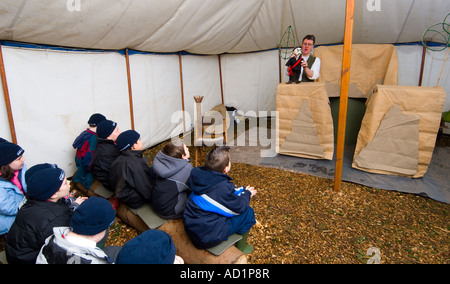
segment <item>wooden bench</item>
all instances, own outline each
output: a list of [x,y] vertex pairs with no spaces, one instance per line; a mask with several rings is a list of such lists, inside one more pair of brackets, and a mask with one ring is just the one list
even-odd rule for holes
[[[171,236],[176,248],[176,254],[182,257],[186,264],[247,264],[247,256],[233,245],[242,238],[240,235],[235,234],[231,236],[227,240],[216,246],[205,250],[196,248],[192,243],[189,237],[185,232],[184,225],[181,219],[166,220],[157,215],[149,203],[138,209],[132,209],[120,202],[116,210],[116,215],[125,223],[136,229],[140,233],[150,229],[157,229],[166,232]],[[73,185],[87,196],[98,196],[106,198],[113,196],[112,192],[104,188],[102,184],[96,180],[92,185],[90,189],[87,189],[79,183],[73,183]]]
[[116,215],[124,222],[131,226],[141,233],[149,229],[157,229],[166,232],[171,236],[176,248],[176,253],[184,259],[185,263],[192,264],[243,264],[247,263],[247,256],[235,247],[234,244],[241,239],[241,236],[236,234],[231,236],[227,240],[212,248],[205,250],[196,248],[192,243],[189,237],[185,232],[184,225],[181,219],[167,220],[162,219],[153,211],[149,205],[145,205],[143,210],[141,207],[139,210],[131,209],[124,204],[120,204],[116,211]]
[[0,263],[3,264],[8,264],[8,262],[6,258],[6,254],[5,251],[1,251],[0,254]]
[[114,192],[107,189],[97,180],[94,180],[94,181],[89,189],[85,187],[79,182],[72,182],[73,185],[80,191],[85,195],[89,197],[94,196],[102,197],[106,199],[111,198],[114,194]]

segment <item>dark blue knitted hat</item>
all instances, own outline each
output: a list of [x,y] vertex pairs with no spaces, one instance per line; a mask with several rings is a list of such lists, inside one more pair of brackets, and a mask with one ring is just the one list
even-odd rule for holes
[[137,142],[140,137],[139,133],[133,130],[129,130],[122,132],[118,137],[116,141],[116,145],[120,151],[124,151],[129,149]]
[[22,155],[23,155],[24,151],[21,147],[13,143],[7,142],[9,141],[4,140],[0,145],[0,166],[8,165],[9,164],[18,158]]
[[26,178],[27,186],[27,196],[32,199],[40,201],[45,201],[49,199],[60,189],[65,177],[65,173],[62,169],[58,168],[42,166],[37,165],[36,167],[43,167],[40,169],[36,169],[30,168],[31,172]]
[[99,138],[103,139],[107,139],[107,137],[111,135],[111,134],[115,129],[117,125],[117,123],[110,120],[102,120],[97,126],[97,130],[96,132]]
[[71,219],[70,226],[71,229],[74,233],[87,236],[92,236],[97,234],[109,228],[110,225],[114,222],[115,218],[115,211],[110,203],[106,199],[94,196],[89,198],[82,203],[73,214]]
[[26,184],[28,184],[30,179],[33,175],[41,170],[51,168],[58,168],[56,164],[42,163],[44,164],[39,164],[35,165],[27,170],[25,173],[25,180]]
[[99,113],[95,113],[89,118],[88,123],[88,124],[93,126],[97,126],[101,121],[106,120],[106,117],[103,115]]
[[129,241],[122,247],[116,260],[116,264],[174,264],[175,256],[176,251],[175,246],[170,236],[165,232],[158,230],[147,230],[140,235]]

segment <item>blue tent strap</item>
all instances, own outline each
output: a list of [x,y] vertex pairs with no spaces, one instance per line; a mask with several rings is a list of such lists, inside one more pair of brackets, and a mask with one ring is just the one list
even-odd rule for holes
[[1,45],[5,46],[22,48],[35,49],[46,49],[58,51],[63,51],[84,52],[100,52],[98,53],[104,52],[103,50],[93,49],[78,48],[64,47],[48,45],[20,42],[13,41],[1,40]]
[[[39,44],[20,42],[5,40],[0,40],[1,45],[4,46],[23,48],[36,49],[45,49],[58,51],[75,52],[96,52],[100,53],[107,52],[115,52],[124,55],[126,49],[114,50],[89,49],[85,48],[79,48],[65,47],[50,45]],[[129,50],[129,55],[138,54],[147,54],[170,55],[178,55],[179,52],[164,53],[154,52],[148,52],[130,49]],[[432,47],[447,47],[447,43],[427,42],[427,46]],[[422,42],[412,42],[410,43],[401,43],[393,44],[394,46],[411,45],[422,45]],[[183,51],[181,51],[181,55],[182,55],[210,56],[206,54],[195,54]],[[245,53],[265,52],[263,51],[279,50],[279,48],[272,48],[272,49],[250,52]],[[318,45],[315,47],[322,46],[327,46],[340,45],[343,43],[336,43],[332,44],[328,44]]]
[[[90,52],[97,53],[112,52],[119,53],[125,56],[125,50],[127,49],[114,50],[94,49],[84,48],[66,47],[50,45],[30,43],[11,41],[5,40],[1,40],[1,45],[5,46],[21,48],[34,49],[44,49],[56,51],[75,52]],[[161,54],[163,55],[168,54],[172,55],[174,54],[178,54],[178,52],[167,53],[163,53],[147,52],[129,49],[129,55],[136,54]]]

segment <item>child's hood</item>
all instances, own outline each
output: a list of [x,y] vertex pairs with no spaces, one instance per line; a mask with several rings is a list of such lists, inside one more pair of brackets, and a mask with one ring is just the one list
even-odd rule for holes
[[232,179],[230,176],[217,172],[208,169],[204,167],[196,167],[191,171],[190,180],[190,186],[194,193],[201,194],[205,193],[208,189],[217,184],[224,181],[231,181]]
[[174,158],[166,155],[164,154],[160,151],[155,157],[155,158],[153,162],[153,166],[152,166],[155,173],[157,175],[163,178],[168,178],[174,175],[184,168],[190,162],[187,160]]
[[72,146],[73,146],[74,149],[81,149],[81,148],[84,144],[92,135],[96,135],[96,133],[89,130],[85,130],[76,138]]

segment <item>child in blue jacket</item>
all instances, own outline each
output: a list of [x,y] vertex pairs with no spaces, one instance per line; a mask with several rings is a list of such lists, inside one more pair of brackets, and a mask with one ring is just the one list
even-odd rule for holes
[[8,233],[14,221],[19,209],[20,205],[24,199],[24,196],[26,192],[26,184],[24,176],[26,171],[26,167],[23,156],[24,150],[19,146],[0,138],[0,236]]
[[235,233],[242,235],[242,239],[235,246],[245,253],[251,253],[254,248],[246,243],[249,231],[256,222],[253,209],[249,205],[250,199],[256,194],[256,190],[252,187],[242,188],[237,188],[232,182],[232,178],[226,174],[231,170],[229,147],[223,146],[217,147],[208,152],[205,159],[205,166],[195,168],[191,171],[190,182],[190,186],[193,191],[187,201],[183,217],[186,232],[195,246],[200,249],[210,248],[217,245],[226,240],[231,235]]

